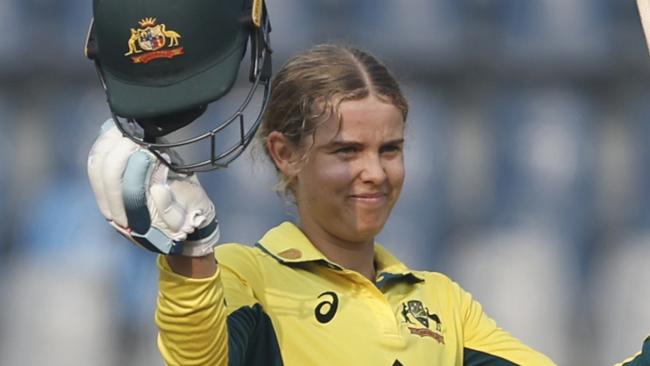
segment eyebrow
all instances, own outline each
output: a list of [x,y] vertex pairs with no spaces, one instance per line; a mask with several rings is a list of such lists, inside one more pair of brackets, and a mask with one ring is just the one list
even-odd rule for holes
[[[323,146],[327,148],[342,146],[361,146],[364,144],[360,142],[355,140],[347,140],[337,139],[331,141],[325,145]],[[400,139],[395,139],[387,141],[381,144],[382,146],[386,145],[390,145],[403,144],[404,142],[404,138],[398,138]]]

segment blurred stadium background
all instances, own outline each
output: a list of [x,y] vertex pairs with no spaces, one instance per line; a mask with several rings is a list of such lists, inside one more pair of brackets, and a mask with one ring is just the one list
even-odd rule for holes
[[[403,196],[380,240],[414,268],[445,272],[473,294],[502,327],[552,357],[560,365],[608,365],[637,351],[650,328],[650,161],[650,61],[633,0],[407,0],[322,1],[269,0],[276,68],[293,53],[320,42],[342,42],[367,48],[387,63],[402,83],[411,103],[407,150],[407,180]],[[161,365],[156,349],[153,316],[156,292],[155,257],[130,245],[107,226],[97,209],[85,173],[85,158],[100,125],[110,116],[92,64],[83,58],[82,48],[91,12],[90,0],[2,0],[0,8],[0,196],[0,365]],[[273,172],[246,154],[229,169],[200,176],[220,210],[224,241],[252,243],[269,227],[291,216],[289,208],[271,191]],[[218,118],[234,107],[220,105],[209,112]]]

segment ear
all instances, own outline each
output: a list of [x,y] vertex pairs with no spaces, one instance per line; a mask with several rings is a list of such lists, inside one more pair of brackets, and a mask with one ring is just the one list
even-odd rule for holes
[[266,143],[267,149],[277,169],[284,175],[288,177],[294,177],[299,173],[300,153],[298,147],[293,144],[285,135],[278,131],[273,131],[267,136]]

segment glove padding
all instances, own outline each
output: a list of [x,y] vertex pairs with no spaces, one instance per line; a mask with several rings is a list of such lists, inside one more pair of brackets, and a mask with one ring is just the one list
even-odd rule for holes
[[[197,179],[196,175],[187,175],[173,172],[151,152],[122,135],[112,120],[108,120],[102,127],[101,133],[91,149],[88,160],[88,173],[91,185],[101,212],[113,227],[130,240],[148,250],[164,254],[179,254],[187,256],[202,256],[211,253],[219,238],[219,230],[214,206]],[[162,154],[167,159],[178,159],[178,157]]]

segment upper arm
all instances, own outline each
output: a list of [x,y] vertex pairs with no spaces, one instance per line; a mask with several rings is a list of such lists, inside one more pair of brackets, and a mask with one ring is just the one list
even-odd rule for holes
[[159,256],[158,260],[160,288],[156,312],[156,322],[159,328],[158,345],[161,355],[167,365],[200,365],[223,366],[227,365],[228,353],[228,336],[226,324],[226,310],[222,303],[224,299],[220,267],[211,277],[196,279],[183,276],[172,272],[163,256]]
[[213,276],[206,278],[189,278],[172,272],[164,258],[160,256],[158,263],[160,274],[160,289],[156,314],[156,320],[159,330],[158,343],[161,354],[167,365],[193,365],[228,366],[251,365],[281,365],[281,359],[277,340],[272,323],[256,294],[264,289],[260,272],[249,249],[242,246],[227,246],[215,252],[218,263],[217,270]]

